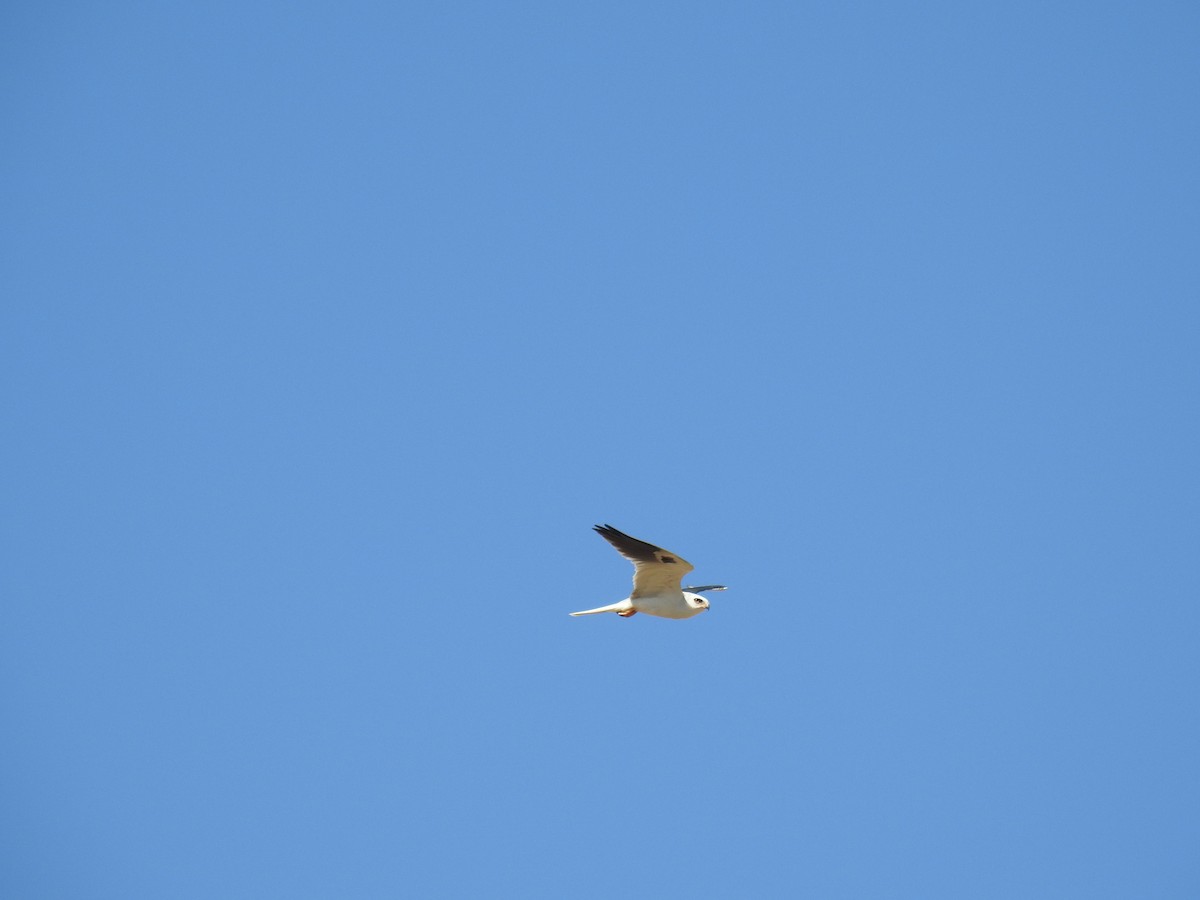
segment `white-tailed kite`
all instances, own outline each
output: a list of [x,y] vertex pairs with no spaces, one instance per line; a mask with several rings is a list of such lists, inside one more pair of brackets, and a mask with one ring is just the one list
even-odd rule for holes
[[693,565],[675,554],[627,535],[609,525],[598,525],[593,528],[635,566],[633,590],[628,598],[613,604],[569,614],[575,616],[614,612],[623,617],[629,617],[641,612],[651,615],[675,619],[689,618],[709,609],[709,601],[697,592],[726,590],[724,585],[711,585],[681,588],[682,577],[693,570]]

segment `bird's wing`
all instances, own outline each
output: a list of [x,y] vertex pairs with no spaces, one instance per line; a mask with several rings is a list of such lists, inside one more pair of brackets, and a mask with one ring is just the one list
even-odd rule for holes
[[679,591],[682,577],[693,570],[693,566],[685,560],[671,552],[629,536],[609,525],[597,526],[593,528],[620,552],[627,559],[633,563],[635,570],[631,599],[659,594],[665,591]]

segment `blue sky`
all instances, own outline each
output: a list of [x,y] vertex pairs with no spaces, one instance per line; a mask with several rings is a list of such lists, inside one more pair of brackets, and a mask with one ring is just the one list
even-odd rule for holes
[[[505,897],[1184,898],[1200,892],[1198,345],[1200,14],[1192,4],[605,3],[14,4],[3,13],[0,369],[6,422],[0,620],[0,887],[23,898]],[[699,581],[731,585],[695,620],[566,616],[626,596],[630,569],[590,528],[603,521],[688,557]]]

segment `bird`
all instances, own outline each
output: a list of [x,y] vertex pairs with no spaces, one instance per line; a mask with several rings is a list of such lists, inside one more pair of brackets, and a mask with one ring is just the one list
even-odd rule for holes
[[592,527],[634,565],[633,591],[628,598],[606,606],[570,613],[571,617],[613,612],[626,619],[640,612],[655,616],[673,619],[690,618],[709,609],[709,601],[698,592],[727,590],[724,585],[710,585],[681,587],[682,577],[695,568],[676,554],[630,536],[607,524]]

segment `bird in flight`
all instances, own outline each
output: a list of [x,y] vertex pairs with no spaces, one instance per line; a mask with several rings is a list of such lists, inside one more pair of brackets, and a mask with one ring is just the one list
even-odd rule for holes
[[635,566],[633,590],[628,598],[613,604],[569,614],[575,616],[612,612],[626,618],[641,612],[651,615],[674,619],[689,618],[709,609],[709,601],[698,592],[726,590],[724,585],[712,585],[681,587],[682,577],[693,570],[692,565],[674,553],[627,535],[609,525],[598,525],[593,528]]

